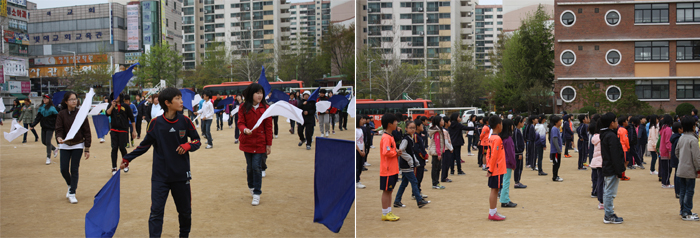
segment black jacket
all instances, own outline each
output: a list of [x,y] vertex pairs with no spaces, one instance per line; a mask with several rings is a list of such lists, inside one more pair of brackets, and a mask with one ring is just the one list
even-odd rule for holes
[[137,123],[140,123],[144,114],[144,110],[146,106],[146,102],[143,103],[139,102],[135,102],[135,103],[137,107]]
[[[224,105],[220,105],[219,107],[219,102],[223,100],[222,99],[221,97],[216,97],[218,98],[214,101],[213,105],[215,110],[216,109],[224,109]],[[221,111],[219,112],[214,114],[222,115],[223,113],[223,111]]]
[[573,139],[573,132],[570,125],[573,122],[570,122],[566,119],[564,119],[563,125],[562,127],[563,131],[563,135],[564,143],[566,143],[566,141],[569,141]]
[[[109,114],[109,110],[106,110],[107,115],[112,119],[110,123],[111,127],[109,128],[116,130],[124,130],[128,132],[131,125],[131,121],[133,121],[133,113],[129,105],[122,102],[119,109],[116,105]],[[112,107],[111,105],[108,107]]]
[[630,125],[626,128],[628,132],[628,138],[630,147],[634,149],[637,144],[637,133],[634,127],[635,126]]
[[639,126],[638,133],[639,144],[645,145],[647,143],[648,137],[647,133],[646,126],[647,125],[643,124]]
[[622,173],[625,172],[626,168],[624,164],[625,160],[623,151],[622,146],[616,132],[607,128],[603,128],[600,133],[601,143],[601,149],[603,176],[616,176],[621,179]]
[[[39,112],[37,114],[35,118],[34,122],[32,122],[30,126],[34,127],[38,124],[40,124],[42,129],[55,130],[56,119],[58,114],[56,114],[50,115],[45,117],[40,110],[42,109],[38,109]],[[53,106],[49,106],[51,107],[49,108],[54,107],[54,110],[59,110]],[[43,110],[48,110],[44,108]]]
[[670,141],[672,144],[671,156],[670,161],[670,167],[673,168],[677,168],[679,163],[679,159],[676,155],[675,151],[677,144],[678,141],[682,134],[678,133],[673,133],[671,137],[670,136]]
[[[315,101],[308,101],[305,106],[303,103],[307,101],[302,99],[303,100],[299,100],[299,105],[298,107],[303,110],[302,114],[304,119],[304,125],[311,126],[315,126],[316,103]],[[303,115],[303,112],[307,112],[307,115]]]
[[513,139],[514,147],[515,151],[515,155],[522,155],[524,150],[525,150],[525,141],[522,133],[520,129],[516,128],[514,132]]
[[[417,159],[417,157],[414,152],[414,144],[413,140],[410,135],[406,134],[407,135],[404,135],[401,141],[407,141],[407,145],[406,149],[401,153],[406,153],[412,157],[413,161],[413,166],[415,167],[420,165],[420,163]],[[411,168],[406,160],[401,157],[403,156],[399,156],[398,161],[399,159],[399,168],[402,169],[407,169]]]
[[577,129],[577,134],[580,140],[582,140],[587,145],[584,146],[588,146],[587,143],[588,143],[589,139],[588,134],[589,136],[588,129],[588,124],[582,123],[581,123],[579,127]]
[[474,127],[469,127],[462,124],[457,121],[452,121],[450,125],[451,126],[447,128],[448,130],[453,147],[463,146],[464,144],[464,138],[462,132],[463,131],[467,131],[474,130]]

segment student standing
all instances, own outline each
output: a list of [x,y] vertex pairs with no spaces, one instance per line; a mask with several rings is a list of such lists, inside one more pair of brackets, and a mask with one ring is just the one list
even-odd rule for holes
[[648,133],[649,133],[647,144],[647,149],[650,153],[652,158],[650,169],[650,175],[658,175],[658,171],[656,171],[657,151],[656,149],[659,138],[658,120],[655,114],[650,117]]
[[648,140],[648,133],[646,125],[648,120],[644,117],[640,117],[640,122],[637,128],[638,131],[637,136],[638,134],[637,154],[640,160],[637,164],[638,169],[639,168],[644,169],[646,168],[642,165],[645,163],[643,158],[645,153],[646,147]]
[[261,164],[264,156],[271,154],[272,136],[272,119],[268,118],[264,119],[262,124],[257,128],[252,130],[253,127],[269,107],[264,98],[264,89],[260,84],[252,83],[245,89],[243,93],[246,100],[239,111],[238,127],[243,133],[240,138],[240,150],[244,152],[247,165],[247,174],[248,186],[253,197],[252,205],[257,206],[260,200],[262,176]]
[[[289,94],[290,97],[288,101],[290,104],[296,106],[294,107],[298,107],[298,102],[295,91]],[[288,131],[293,135],[295,130],[295,126],[296,122],[295,121],[290,119],[290,123],[291,129]]]
[[440,178],[441,162],[444,157],[444,154],[446,150],[445,139],[446,141],[446,136],[443,132],[442,127],[444,126],[444,122],[440,116],[434,116],[432,120],[432,125],[428,131],[430,139],[430,146],[428,152],[432,158],[432,163],[431,174],[432,184],[434,189],[444,189],[445,187],[440,185]]
[[660,139],[659,154],[659,175],[661,178],[662,188],[674,188],[670,183],[670,174],[671,170],[670,165],[670,154],[672,147],[670,139],[672,134],[672,128],[673,120],[670,115],[665,115],[663,119],[661,128],[659,132]]
[[527,186],[520,183],[522,175],[523,168],[523,152],[525,149],[525,140],[522,133],[521,129],[519,129],[523,127],[523,118],[519,116],[516,116],[513,121],[515,125],[513,135],[513,139],[514,148],[516,163],[515,169],[513,173],[514,175],[514,181],[515,183],[514,188],[527,188]]
[[580,125],[577,129],[578,141],[577,147],[579,148],[578,159],[578,170],[586,170],[585,163],[586,165],[586,158],[588,154],[588,146],[589,140],[588,127],[589,119],[587,115],[582,114],[578,116],[578,120],[580,121]]
[[483,125],[480,131],[480,135],[479,139],[480,145],[479,152],[481,155],[481,159],[477,162],[479,162],[482,168],[482,170],[487,171],[488,169],[487,165],[488,161],[487,160],[486,154],[488,151],[489,147],[489,142],[488,138],[491,133],[492,130],[493,129],[486,124],[491,124],[487,121],[490,120],[488,117],[484,117],[483,119],[482,117],[482,125]]
[[446,128],[450,128],[451,123],[448,117],[443,117],[442,119],[444,122],[444,126],[442,127],[442,131],[445,136],[445,145],[446,149],[443,155],[443,158],[441,162],[442,170],[441,182],[452,182],[452,180],[448,178],[448,171],[451,165],[453,165],[455,161],[454,148],[452,144],[449,132]]
[[473,156],[472,152],[471,152],[474,145],[474,132],[476,129],[476,115],[470,115],[470,118],[469,116],[467,127],[472,128],[472,129],[467,132],[467,140],[468,156]]
[[304,119],[304,123],[298,125],[298,133],[300,141],[298,146],[302,146],[306,141],[306,149],[311,151],[311,146],[312,142],[315,123],[316,107],[316,102],[312,100],[308,100],[311,93],[309,91],[305,91],[302,100],[299,101],[299,106],[302,111],[302,114]]
[[419,163],[415,168],[414,172],[417,180],[418,188],[420,192],[422,198],[427,198],[428,196],[422,193],[422,189],[421,184],[423,180],[425,171],[426,162],[429,158],[423,142],[423,137],[419,135],[425,130],[425,126],[421,118],[417,118],[415,122],[416,128],[416,133],[413,137],[414,143],[414,151]]
[[[35,138],[35,142],[38,141],[38,136],[35,129],[31,128],[29,128],[29,125],[34,121],[36,113],[36,110],[28,97],[26,100],[25,98],[24,104],[21,108],[21,114],[19,118],[18,119],[18,123],[20,123],[24,122],[24,128],[28,128],[33,134]],[[28,132],[25,132],[23,136],[23,142],[21,143],[25,143],[28,141],[26,140]]]
[[589,132],[594,135],[591,137],[591,141],[594,146],[593,152],[593,156],[590,164],[591,172],[592,188],[591,197],[596,197],[598,200],[598,209],[603,211],[604,207],[603,201],[604,187],[604,178],[602,168],[601,142],[600,133],[600,126],[596,123],[602,123],[598,117],[598,120],[593,120],[589,128]]
[[526,167],[531,169],[536,170],[535,162],[537,157],[536,147],[535,145],[537,141],[537,132],[535,129],[535,125],[537,125],[538,121],[537,117],[534,115],[530,115],[527,119],[527,123],[525,127],[524,133],[524,137],[526,142]]
[[506,155],[503,142],[498,134],[503,130],[502,119],[497,116],[491,116],[488,120],[490,128],[493,128],[493,134],[489,137],[487,137],[489,145],[489,149],[487,154],[488,158],[486,160],[488,164],[488,171],[486,175],[488,179],[488,185],[491,190],[489,198],[489,204],[490,206],[488,220],[501,221],[507,218],[497,212],[497,199],[498,193],[503,186],[503,176],[506,172]]
[[613,199],[616,197],[619,183],[619,179],[625,171],[624,158],[624,154],[623,149],[617,134],[618,124],[614,114],[609,112],[601,117],[600,129],[601,146],[602,168],[605,183],[604,188],[604,195],[603,200],[605,213],[604,220],[604,224],[621,224],[624,220],[615,214],[613,208]]
[[413,138],[416,131],[416,123],[411,121],[406,124],[406,132],[399,146],[400,153],[399,166],[402,177],[402,181],[397,192],[394,202],[394,207],[405,207],[405,205],[401,203],[403,193],[409,183],[411,184],[413,196],[417,202],[417,206],[420,208],[430,203],[430,201],[423,200],[419,189],[417,180],[414,173],[414,168],[418,167],[419,161],[414,150],[414,142]]
[[546,118],[542,115],[538,117],[538,123],[535,127],[537,134],[537,138],[535,144],[536,157],[536,161],[534,160],[532,161],[536,163],[538,174],[540,176],[546,176],[547,174],[542,169],[542,162],[544,154],[544,150],[546,149],[547,137],[547,127],[544,125]]
[[[123,94],[115,96],[112,92],[110,96],[111,106],[106,110],[106,114],[110,119],[110,128],[111,148],[112,174],[115,174],[117,170],[117,153],[121,152],[123,158],[127,153],[125,146],[129,141],[129,128],[135,127],[134,123],[132,123],[133,119],[133,114],[130,108],[130,106],[122,102]],[[137,136],[132,131],[131,135],[131,139],[133,139]],[[128,166],[123,172],[128,172]]]
[[361,115],[357,118],[358,122],[356,124],[355,134],[356,156],[355,155],[356,163],[355,167],[356,171],[356,187],[362,189],[367,187],[360,182],[360,176],[362,172],[363,164],[363,158],[366,156],[365,151],[365,145],[364,141],[366,140],[364,131],[361,126],[364,125],[366,121],[365,117]]
[[[235,127],[235,131],[234,135],[235,139],[234,144],[238,144],[239,143],[240,131],[238,128],[238,123],[239,114],[237,113],[232,116],[232,117],[234,121],[231,123],[233,123]],[[238,108],[243,102],[242,97],[239,95],[237,95],[234,101],[232,108],[232,110]]]
[[42,142],[46,147],[46,152],[47,156],[46,163],[47,165],[51,164],[50,156],[53,150],[54,159],[58,153],[58,148],[52,145],[53,134],[55,130],[56,119],[58,112],[53,105],[52,100],[50,95],[46,94],[42,98],[42,102],[38,108],[38,112],[34,120],[30,125],[32,129],[38,124],[40,123],[41,127],[41,134]]
[[[205,91],[203,94],[203,98],[204,102],[200,110],[195,113],[195,115],[201,114],[202,126],[202,133],[207,139],[207,145],[205,149],[213,148],[213,139],[210,132],[211,128],[211,124],[214,116],[214,107],[211,101],[211,92]],[[239,113],[240,116],[240,110]]]
[[[629,143],[629,139],[627,129],[624,128],[628,125],[628,117],[626,116],[620,116],[618,119],[618,127],[617,134],[623,149],[623,158],[625,161],[625,167],[627,167],[629,161],[628,156],[628,152],[630,147]],[[625,181],[630,180],[630,178],[626,176],[624,172],[622,174],[621,180]]]
[[61,105],[62,110],[58,114],[56,118],[56,137],[60,151],[60,167],[61,173],[68,186],[68,191],[66,196],[72,204],[76,204],[78,201],[76,197],[76,192],[78,184],[79,176],[80,157],[84,154],[86,160],[90,157],[89,149],[91,145],[91,133],[89,123],[86,118],[73,138],[69,140],[64,140],[69,132],[78,113],[77,104],[77,93],[68,90],[64,95]]
[[398,221],[400,218],[391,212],[391,204],[392,192],[398,179],[399,168],[398,163],[398,156],[400,156],[402,152],[397,149],[392,133],[397,128],[397,118],[391,112],[383,115],[381,120],[382,126],[385,130],[380,141],[380,190],[382,190],[381,202],[382,204],[382,221]]
[[564,152],[564,157],[568,158],[572,156],[569,155],[569,149],[574,149],[572,148],[573,136],[574,138],[572,127],[572,123],[571,119],[572,115],[564,115],[563,118],[563,124],[561,127],[563,131],[562,139],[565,147]]
[[697,120],[692,117],[683,117],[681,120],[682,127],[684,132],[680,138],[676,147],[675,153],[679,160],[677,175],[679,179],[677,186],[679,186],[679,200],[682,219],[688,221],[699,221],[698,214],[692,213],[693,200],[696,178],[700,178],[700,149],[698,146],[698,138],[695,134],[695,121]]
[[125,169],[131,161],[145,153],[154,145],[152,164],[151,189],[151,204],[149,220],[149,237],[160,237],[162,232],[164,211],[168,194],[171,193],[178,212],[180,226],[179,237],[188,237],[191,229],[191,188],[190,183],[191,177],[189,153],[198,150],[201,145],[196,128],[189,118],[179,113],[183,110],[183,104],[181,92],[175,88],[169,87],[161,90],[160,97],[163,102],[164,115],[153,118],[148,124],[145,138],[135,150],[123,157],[120,168]]
[[464,144],[464,139],[462,131],[469,131],[466,133],[472,132],[474,128],[473,126],[471,127],[466,126],[461,123],[462,120],[458,113],[456,112],[450,116],[450,125],[448,129],[450,140],[454,149],[453,157],[454,159],[454,163],[450,163],[451,174],[455,174],[454,173],[455,162],[457,165],[458,175],[466,175],[462,169],[461,163],[462,163],[461,153],[461,149]]
[[[682,135],[683,131],[682,124],[681,122],[674,122],[672,129],[673,133],[670,139],[672,146],[670,153],[671,158],[670,159],[670,164],[671,170],[675,168],[675,173],[673,177],[674,185],[672,185],[675,191],[676,198],[679,198],[679,189],[678,185],[679,179],[677,175],[678,171],[678,167],[679,161],[677,156],[675,152],[679,140]],[[662,184],[662,188],[664,187]],[[668,188],[670,187],[665,187]]]
[[562,122],[561,118],[553,114],[550,118],[550,125],[549,123],[550,131],[550,145],[551,143],[550,158],[553,163],[553,172],[552,181],[558,182],[562,182],[564,180],[558,176],[558,171],[560,167],[561,162],[562,144],[563,146],[562,136],[560,132],[559,127],[561,126]]
[[518,205],[510,200],[509,194],[510,184],[510,180],[513,174],[513,171],[516,167],[515,148],[512,137],[513,131],[513,121],[509,119],[502,120],[502,129],[498,136],[502,141],[505,154],[506,173],[503,177],[502,187],[500,191],[500,199],[501,207],[515,207]]
[[[323,112],[318,112],[319,127],[320,127],[321,136],[328,137],[330,133],[330,117],[329,110],[327,110]],[[321,89],[319,92],[318,102],[323,101],[328,101],[329,98],[326,95],[326,89]]]
[[[126,96],[123,100],[130,108],[132,112],[133,118],[130,118],[132,124],[133,122],[134,126],[129,128],[131,134],[135,135],[136,133],[135,125],[137,124],[138,112],[137,106],[135,105],[135,101],[134,103],[130,103],[130,97],[128,96]],[[135,137],[130,139],[130,144],[133,148],[134,144],[134,141],[133,141]],[[127,144],[127,148],[129,148],[129,144]]]
[[135,122],[135,127],[137,135],[137,139],[140,139],[141,135],[142,123],[146,103],[141,99],[141,95],[137,94],[135,97],[135,101],[133,103],[137,106],[136,110],[137,114]]

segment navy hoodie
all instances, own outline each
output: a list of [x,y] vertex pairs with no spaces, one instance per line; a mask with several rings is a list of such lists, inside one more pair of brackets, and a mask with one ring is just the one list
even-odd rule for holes
[[513,140],[515,153],[516,157],[518,155],[522,155],[524,150],[525,150],[525,142],[521,129],[518,129],[516,128],[513,136]]
[[[144,139],[137,148],[122,158],[128,161],[131,161],[149,150],[152,144],[154,146],[152,170],[152,181],[167,182],[187,181],[191,179],[189,152],[195,151],[201,147],[200,138],[195,127],[189,118],[181,114],[177,114],[175,120],[169,120],[165,118],[165,114],[152,119],[148,126],[147,132]],[[178,146],[182,146],[187,152],[181,155],[176,151]]]
[[679,163],[679,159],[675,154],[677,143],[682,134],[678,133],[673,133],[670,138],[670,142],[672,143],[672,148],[671,152],[670,165],[671,168],[677,168]]

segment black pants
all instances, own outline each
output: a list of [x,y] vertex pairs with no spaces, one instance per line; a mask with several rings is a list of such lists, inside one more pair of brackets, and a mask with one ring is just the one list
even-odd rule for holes
[[46,129],[42,128],[41,131],[41,135],[42,145],[43,143],[46,147],[47,158],[51,156],[51,152],[57,148],[52,145],[52,142],[54,130],[50,129]]
[[484,147],[480,145],[478,145],[478,164],[480,167],[483,166],[484,162]]
[[561,154],[559,153],[550,153],[550,158],[553,162],[553,165],[552,178],[555,179],[558,177],[558,171],[560,167],[561,161]]
[[188,237],[191,229],[191,189],[189,181],[168,182],[151,181],[151,210],[149,220],[149,237],[160,237],[163,229],[163,223],[164,211],[169,192],[172,193],[173,199],[178,213],[179,225],[179,237]]
[[223,113],[221,112],[217,113],[216,114],[216,123],[215,121],[217,129],[217,130],[222,129],[223,129]]
[[[38,140],[39,137],[35,129],[30,129],[30,130],[33,134],[35,138],[35,141]],[[24,133],[23,142],[26,142],[26,138],[28,133],[29,132]],[[29,129],[29,123],[24,123],[24,128]]]
[[232,125],[234,122],[234,117],[232,116],[230,116],[228,120],[228,125],[231,126],[232,126]]
[[516,168],[514,171],[514,180],[515,184],[521,183],[520,182],[523,169],[523,159],[519,159],[521,155],[517,155],[516,153]]
[[356,183],[359,182],[360,182],[360,177],[361,175],[364,162],[363,161],[363,156],[360,155],[359,151],[355,150],[356,152],[356,157],[355,155],[356,163],[355,167],[356,169]]
[[240,131],[239,131],[237,123],[238,121],[238,113],[237,113],[232,117],[234,118],[235,134],[235,136],[234,134],[236,140],[238,140],[240,135]]
[[141,135],[142,121],[142,117],[138,117],[138,118],[135,123],[135,127],[137,135],[139,138]]
[[636,164],[641,166],[642,164],[641,157],[639,153],[638,152],[636,144],[633,148],[630,148],[629,152],[632,158],[632,159],[629,164],[631,166]]
[[295,130],[295,128],[296,122],[294,120],[290,120],[291,130],[290,130],[292,133],[292,135]]
[[441,164],[441,170],[442,172],[440,181],[445,182],[445,181],[448,176],[448,171],[450,167],[451,164],[454,164],[454,154],[451,152],[447,150],[443,153],[442,158],[443,160]]
[[273,122],[274,134],[275,136],[278,135],[278,122],[279,116],[272,116]]
[[341,127],[346,130],[347,130],[348,114],[347,112],[342,112],[341,110],[339,117],[339,127]]
[[75,194],[78,185],[80,160],[83,153],[83,149],[75,149],[71,150],[60,150],[60,170],[63,177],[70,189],[69,194]]
[[298,134],[301,142],[302,141],[306,141],[306,145],[309,146],[311,145],[313,136],[314,126],[314,125],[310,123],[308,124],[299,124],[298,127]]
[[596,195],[599,202],[599,203],[603,203],[604,185],[604,177],[603,175],[602,168],[593,168],[592,171],[592,194]]
[[644,160],[644,157],[643,159],[646,150],[646,146],[647,144],[645,140],[644,143],[639,143],[637,146],[637,154],[640,160],[640,163],[637,165],[642,165]]
[[[422,165],[415,168],[415,173],[418,183],[419,192],[420,191],[422,191],[421,184],[424,177],[425,170],[424,169],[425,165]],[[418,160],[422,160],[424,159],[420,159]]]
[[111,145],[112,149],[111,154],[112,169],[117,167],[117,157],[118,151],[120,151],[123,158],[127,153],[127,151],[125,147],[128,142],[128,134],[130,134],[126,132],[122,132],[110,131]]
[[453,157],[454,162],[450,164],[450,169],[454,174],[455,163],[456,163],[458,171],[458,172],[462,172],[461,159],[461,147],[463,146],[454,146],[454,150]]
[[533,167],[535,166],[535,161],[537,156],[536,153],[535,146],[535,142],[527,142],[526,147],[526,165]]
[[565,139],[564,144],[565,142],[565,151],[564,155],[569,155],[569,150],[572,146],[572,141],[568,140],[570,139]]
[[661,181],[663,185],[669,185],[670,183],[670,179],[672,167],[671,169],[670,164],[670,159],[660,159],[659,162],[659,174],[662,180],[663,181]]
[[[441,166],[441,162],[438,158],[438,156],[432,156],[432,160],[431,165],[432,163],[431,173],[431,177],[433,186],[437,186],[439,184],[440,180],[439,181]],[[444,160],[444,156],[443,154],[443,158]]]
[[578,157],[578,169],[584,168],[584,164],[586,161],[587,154],[588,148],[588,143],[587,141],[579,140],[577,145],[579,150]]
[[536,159],[537,167],[539,172],[537,173],[543,173],[542,166],[543,155],[544,149],[542,146],[536,145],[535,147],[536,155]]

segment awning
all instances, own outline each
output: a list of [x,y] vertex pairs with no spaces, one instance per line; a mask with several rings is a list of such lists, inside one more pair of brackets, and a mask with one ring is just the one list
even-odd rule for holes
[[23,100],[21,99],[26,99],[27,97],[26,95],[22,94],[11,94],[12,96],[17,98],[18,99]]

